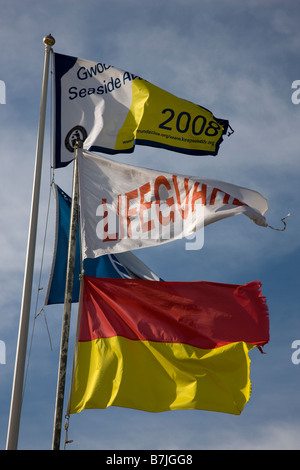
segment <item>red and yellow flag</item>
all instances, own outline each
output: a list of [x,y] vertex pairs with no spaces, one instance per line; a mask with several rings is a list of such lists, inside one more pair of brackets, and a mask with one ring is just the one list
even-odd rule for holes
[[197,409],[240,414],[249,398],[251,389],[249,350],[256,346],[262,346],[269,341],[269,325],[268,310],[265,299],[261,294],[259,281],[243,285],[234,285],[205,282],[163,282],[155,281],[93,278],[85,277],[82,302],[81,319],[70,404],[70,413],[77,413],[84,409],[95,409],[117,406],[155,412],[179,409]]

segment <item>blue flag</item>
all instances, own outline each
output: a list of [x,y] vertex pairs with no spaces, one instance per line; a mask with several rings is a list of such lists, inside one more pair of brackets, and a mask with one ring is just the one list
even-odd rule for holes
[[[56,199],[56,225],[54,253],[45,302],[45,305],[64,303],[67,263],[69,233],[70,221],[71,199],[60,187],[54,184]],[[153,280],[162,280],[131,252],[125,252],[117,255],[106,255],[93,259],[85,259],[83,265],[85,275],[93,277],[114,278],[135,278]],[[78,227],[77,231],[74,276],[73,285],[72,302],[78,302],[79,298],[80,283],[79,276],[81,272],[80,255],[80,232]]]

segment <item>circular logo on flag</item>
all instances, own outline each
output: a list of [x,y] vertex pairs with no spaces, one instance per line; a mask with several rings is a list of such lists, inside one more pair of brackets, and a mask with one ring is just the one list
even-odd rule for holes
[[73,153],[76,142],[78,140],[84,141],[85,140],[87,136],[87,132],[85,128],[83,126],[77,125],[70,130],[66,136],[65,141],[65,146],[69,151]]

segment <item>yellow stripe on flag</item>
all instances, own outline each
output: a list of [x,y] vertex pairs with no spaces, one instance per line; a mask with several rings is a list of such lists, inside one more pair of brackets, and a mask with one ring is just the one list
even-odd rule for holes
[[179,343],[168,343],[132,340],[122,337],[116,336],[78,343],[77,357],[71,398],[70,413],[78,413],[84,409],[102,409],[111,406],[125,407],[152,412],[159,412],[178,409],[198,409],[229,413],[239,415],[250,397],[251,390],[250,375],[250,361],[248,353],[254,346],[243,342],[239,342],[212,349],[202,349]]
[[115,147],[119,152],[131,148],[135,140],[138,144],[151,145],[184,151],[195,152],[201,148],[203,152],[214,153],[217,145],[220,141],[228,124],[221,125],[209,110],[186,100],[180,98],[154,85],[147,81],[136,78],[132,83],[132,100],[130,109],[124,122],[118,133]]

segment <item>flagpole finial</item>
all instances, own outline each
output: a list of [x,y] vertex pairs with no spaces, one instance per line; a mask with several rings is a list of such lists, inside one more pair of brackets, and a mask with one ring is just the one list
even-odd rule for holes
[[48,35],[43,38],[43,40],[44,44],[49,46],[53,46],[55,44],[55,40],[51,34]]
[[77,140],[76,141],[74,149],[75,150],[78,148],[83,148],[83,141],[79,139]]

